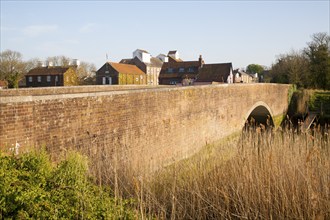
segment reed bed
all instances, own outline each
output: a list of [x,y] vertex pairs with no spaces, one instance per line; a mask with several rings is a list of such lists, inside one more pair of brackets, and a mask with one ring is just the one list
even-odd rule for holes
[[135,199],[137,205],[136,209],[140,217],[145,218],[170,219],[330,219],[330,152],[328,128],[316,129],[304,133],[289,129],[282,129],[275,131],[262,127],[246,128],[239,137],[228,139],[216,145],[206,147],[202,152],[190,159],[176,163],[165,169],[158,172],[147,178],[139,178],[125,179],[125,185],[116,185],[121,194]]

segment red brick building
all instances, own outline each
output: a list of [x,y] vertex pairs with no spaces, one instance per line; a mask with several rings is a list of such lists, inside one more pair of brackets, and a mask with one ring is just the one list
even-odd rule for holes
[[176,84],[185,85],[207,84],[218,83],[233,83],[234,79],[232,67],[232,63],[225,63],[205,64],[203,60],[201,54],[198,60],[194,61],[185,61],[181,60],[177,51],[169,51],[168,56],[168,62],[164,62],[160,74],[159,79],[159,83],[165,85],[178,85]]
[[200,57],[197,61],[182,61],[178,56],[178,52],[176,51],[170,51],[168,54],[168,62],[164,62],[159,76],[159,84],[166,85],[174,85],[182,83],[183,80],[191,80],[193,81],[198,73],[200,68],[202,68],[204,64],[204,62],[201,56]]

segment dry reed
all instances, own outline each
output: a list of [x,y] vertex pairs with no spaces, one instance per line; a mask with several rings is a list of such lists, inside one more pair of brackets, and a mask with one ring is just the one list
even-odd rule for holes
[[139,187],[135,187],[141,214],[145,217],[155,217],[161,219],[330,219],[330,150],[327,130],[316,130],[305,133],[298,133],[294,130],[285,129],[275,132],[261,127],[255,129],[247,129],[238,140],[228,140],[215,146],[210,146],[198,155],[186,161],[178,162],[164,170],[157,172],[149,181],[139,182]]
[[144,219],[150,218],[163,219],[330,219],[330,152],[328,127],[321,129],[317,128],[312,131],[300,132],[299,129],[287,128],[275,131],[261,127],[247,127],[239,137],[229,138],[215,145],[206,146],[201,152],[191,158],[175,163],[164,169],[147,176],[137,176],[128,168],[115,159],[118,149],[110,152],[108,143],[104,143],[104,149],[93,152],[84,152],[93,160],[91,170],[98,184],[111,184],[114,196],[119,205],[125,199],[132,198],[135,202],[136,217]]

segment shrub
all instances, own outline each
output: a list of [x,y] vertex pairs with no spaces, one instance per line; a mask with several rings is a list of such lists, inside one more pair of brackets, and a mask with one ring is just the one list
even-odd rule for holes
[[88,160],[80,154],[72,152],[62,161],[56,166],[50,162],[48,154],[44,151],[30,153],[24,154],[18,157],[5,155],[0,154],[0,219],[6,218],[31,219],[96,219],[133,218],[133,212],[129,209],[129,205],[133,202],[124,200],[120,202],[110,196],[111,192],[108,188],[102,188],[95,185],[88,173]]

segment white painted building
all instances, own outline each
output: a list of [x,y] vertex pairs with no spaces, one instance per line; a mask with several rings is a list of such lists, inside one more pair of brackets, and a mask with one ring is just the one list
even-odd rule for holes
[[163,62],[168,62],[168,56],[167,56],[164,54],[160,54],[156,57],[159,59]]
[[140,61],[144,63],[150,63],[151,56],[147,51],[139,49],[138,49],[134,51],[133,54],[133,58],[135,57],[139,58]]
[[180,59],[179,54],[180,53],[176,50],[174,51],[169,51],[168,56],[170,56],[172,58],[176,60],[179,60]]

